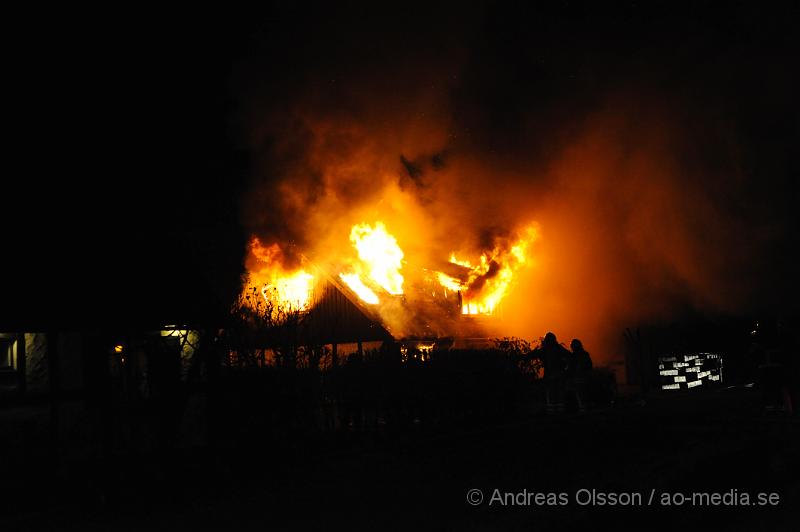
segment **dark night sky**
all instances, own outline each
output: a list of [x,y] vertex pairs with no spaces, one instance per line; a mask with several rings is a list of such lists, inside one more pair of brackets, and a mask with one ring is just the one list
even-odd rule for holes
[[[523,149],[515,143],[532,135],[541,140],[524,150],[546,156],[554,141],[545,132],[560,129],[565,117],[596,107],[599,96],[613,90],[656,90],[671,95],[680,112],[695,119],[699,130],[727,125],[735,134],[747,203],[740,216],[760,217],[775,233],[755,274],[765,293],[751,303],[754,310],[785,299],[796,309],[798,286],[791,257],[797,241],[798,113],[797,38],[798,8],[760,3],[634,2],[613,9],[570,2],[488,4],[468,9],[402,3],[366,9],[355,3],[323,7],[308,3],[276,2],[254,12],[164,11],[125,13],[71,13],[45,21],[28,18],[10,65],[15,95],[5,103],[16,129],[13,152],[5,170],[0,220],[4,229],[2,323],[74,323],[150,314],[151,306],[168,319],[220,304],[236,289],[246,234],[238,212],[253,169],[241,125],[252,94],[278,105],[291,99],[294,90],[333,77],[341,83],[397,63],[409,77],[396,80],[396,90],[427,82],[428,58],[436,65],[451,52],[460,59],[459,82],[451,98],[461,134],[484,149],[513,157]],[[701,155],[711,162],[722,155],[711,146]]]

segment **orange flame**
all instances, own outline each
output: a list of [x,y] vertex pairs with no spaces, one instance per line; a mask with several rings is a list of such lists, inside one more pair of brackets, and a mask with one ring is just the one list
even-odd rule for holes
[[375,304],[379,303],[379,298],[372,290],[363,283],[357,273],[344,274],[343,273],[339,276],[356,295],[365,302],[369,304]]
[[250,288],[258,288],[265,301],[284,311],[301,311],[308,310],[311,302],[315,277],[301,268],[286,271],[283,265],[284,261],[283,251],[277,243],[265,247],[258,238],[254,237],[251,241],[250,246],[251,257],[255,260],[256,266],[250,269],[248,281]]
[[459,280],[441,272],[436,272],[439,283],[445,288],[454,292],[460,292],[464,287],[463,283]]
[[314,277],[303,270],[300,270],[287,276],[279,277],[275,278],[271,284],[262,287],[262,294],[265,300],[273,302],[286,309],[299,310],[307,310],[310,303]]
[[403,285],[404,279],[400,272],[404,255],[393,235],[389,234],[384,224],[379,221],[373,227],[366,223],[354,225],[350,234],[350,239],[358,253],[358,257],[365,266],[371,279],[391,294],[398,295],[403,293]]
[[528,248],[538,238],[539,234],[535,226],[528,226],[518,240],[508,247],[498,245],[493,249],[480,255],[478,264],[474,267],[470,261],[459,260],[453,252],[450,257],[450,262],[469,269],[469,274],[466,281],[461,281],[442,273],[438,273],[439,281],[446,289],[463,292],[462,314],[472,315],[483,314],[492,314],[509,289],[516,271],[529,261]]
[[[443,287],[445,299],[454,302],[453,293],[459,293],[457,300],[461,305],[461,313],[467,315],[492,315],[512,285],[516,272],[531,261],[530,246],[539,236],[536,226],[530,226],[521,231],[514,239],[504,238],[496,240],[493,248],[482,252],[473,259],[465,260],[462,255],[450,254],[449,262],[457,266],[447,273],[427,270],[433,274],[432,282]],[[370,305],[380,305],[381,316],[385,318],[398,308],[384,306],[392,295],[404,295],[404,276],[401,272],[405,256],[396,239],[381,220],[373,224],[365,223],[354,224],[351,228],[349,237],[354,248],[337,263],[348,265],[334,273],[363,302]],[[259,288],[265,301],[285,310],[308,310],[312,303],[312,294],[316,279],[302,267],[288,268],[284,250],[277,244],[266,246],[254,237],[250,244],[249,277],[250,287]],[[410,281],[412,288],[419,285],[412,268]],[[334,262],[326,262],[326,267],[333,267]],[[383,312],[389,308],[395,310]]]

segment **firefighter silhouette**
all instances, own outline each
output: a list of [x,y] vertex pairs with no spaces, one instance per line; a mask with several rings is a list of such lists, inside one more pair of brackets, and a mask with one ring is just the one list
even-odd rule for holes
[[548,414],[560,413],[564,412],[565,381],[568,361],[571,355],[567,349],[559,344],[554,333],[548,332],[544,337],[540,346],[536,349],[537,355],[542,361],[544,371],[543,375],[546,391],[546,406]]
[[578,411],[584,412],[586,408],[586,390],[591,374],[593,365],[590,354],[584,348],[582,342],[578,339],[573,339],[570,344],[571,352],[567,368],[567,389],[574,397]]

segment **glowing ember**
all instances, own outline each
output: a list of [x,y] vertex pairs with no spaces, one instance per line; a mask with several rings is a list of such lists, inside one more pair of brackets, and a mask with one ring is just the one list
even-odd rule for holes
[[358,297],[368,304],[377,304],[379,300],[378,296],[368,287],[362,282],[358,274],[354,273],[350,274],[341,273],[340,277],[345,284],[358,295]]
[[382,222],[377,222],[374,228],[366,223],[353,226],[349,238],[357,250],[359,259],[365,264],[370,278],[388,292],[395,295],[402,294],[404,277],[400,274],[401,265],[404,255],[394,236],[388,233],[385,226]]

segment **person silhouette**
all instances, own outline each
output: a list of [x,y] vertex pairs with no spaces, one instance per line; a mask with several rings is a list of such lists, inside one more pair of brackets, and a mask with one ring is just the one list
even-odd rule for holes
[[564,412],[564,393],[566,369],[570,354],[566,348],[559,344],[554,333],[548,331],[537,350],[539,351],[538,355],[542,361],[544,373],[543,378],[545,382],[546,394],[546,408],[548,414],[560,413]]
[[592,370],[592,362],[590,354],[584,348],[582,342],[578,339],[572,339],[570,346],[572,352],[569,361],[567,372],[567,385],[569,389],[574,395],[577,407],[579,412],[585,412],[586,406],[586,389]]

